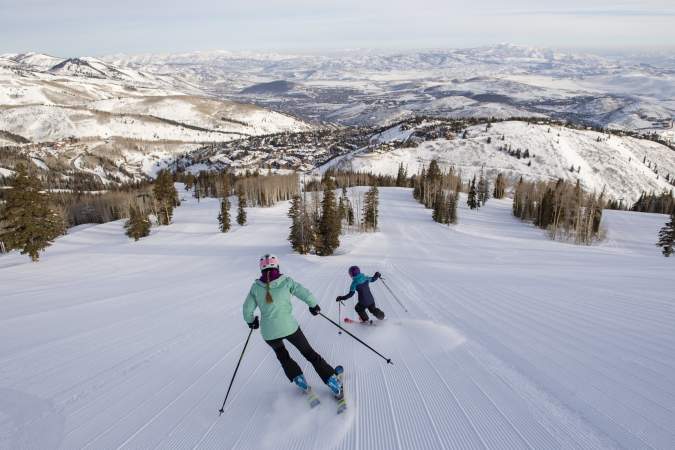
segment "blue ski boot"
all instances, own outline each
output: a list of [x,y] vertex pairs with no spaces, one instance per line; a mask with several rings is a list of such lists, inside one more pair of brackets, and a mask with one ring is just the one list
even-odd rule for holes
[[338,399],[342,397],[342,392],[343,388],[342,383],[338,378],[336,375],[332,375],[327,381],[326,383],[333,393],[334,396]]
[[293,383],[304,392],[307,396],[307,400],[310,408],[314,408],[320,404],[320,400],[312,390],[312,389],[308,384],[303,374],[300,374],[293,379]]
[[300,388],[303,392],[307,392],[310,390],[310,386],[308,385],[306,380],[303,374],[300,374],[293,379],[293,383]]

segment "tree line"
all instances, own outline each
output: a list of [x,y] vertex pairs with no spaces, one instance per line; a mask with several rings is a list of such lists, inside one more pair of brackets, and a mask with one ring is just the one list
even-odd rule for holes
[[579,180],[574,184],[561,179],[554,182],[527,182],[521,177],[514,190],[513,199],[513,215],[524,221],[532,222],[536,226],[547,231],[552,239],[563,240],[572,240],[576,243],[588,245],[600,237],[602,215],[605,202],[605,196],[604,191],[598,195],[586,192],[581,188]]
[[457,208],[459,201],[460,193],[466,192],[467,196],[467,206],[471,209],[477,209],[486,204],[491,197],[501,199],[505,197],[507,188],[507,179],[502,173],[498,173],[492,185],[486,175],[484,167],[482,167],[478,177],[474,176],[465,183],[462,178],[461,171],[457,172],[453,166],[444,171],[440,167],[437,160],[432,160],[427,167],[422,167],[420,173],[412,178],[413,190],[413,197],[427,208],[433,210],[432,219],[438,223],[449,224],[455,224],[458,220]]
[[286,175],[274,174],[270,172],[266,175],[260,175],[256,172],[246,172],[240,175],[230,171],[226,170],[221,172],[211,171],[202,171],[197,175],[190,173],[180,173],[176,175],[176,180],[184,183],[187,190],[192,190],[198,200],[205,197],[224,198],[233,195],[243,195],[246,205],[252,207],[269,207],[281,201],[288,201],[299,192],[299,179],[296,173]]
[[[292,200],[288,215],[291,220],[291,225],[288,239],[293,249],[300,254],[314,253],[320,256],[328,256],[333,254],[340,244],[340,236],[346,227],[351,227],[355,225],[356,217],[354,201],[347,196],[347,186],[342,186],[342,192],[340,198],[336,199],[336,184],[332,178],[327,178],[322,184],[323,188],[322,195],[316,190],[312,191],[312,197],[311,201],[307,199],[307,191],[302,195],[296,195]],[[377,186],[372,186],[365,194],[359,224],[359,230],[365,232],[377,231],[379,218],[379,191]]]
[[174,208],[179,205],[178,195],[173,185],[173,176],[168,172],[160,172],[154,184],[134,184],[95,194],[83,192],[49,192],[46,188],[42,172],[19,163],[15,168],[16,172],[9,180],[8,189],[3,189],[3,201],[0,205],[0,241],[4,251],[19,250],[22,254],[26,254],[34,261],[38,261],[40,252],[52,244],[57,237],[66,233],[67,228],[85,223],[102,223],[129,217],[125,227],[127,234],[137,240],[150,233],[150,214],[154,215],[159,226],[171,223]]
[[640,212],[664,214],[669,214],[675,207],[675,199],[673,196],[673,191],[668,192],[664,192],[658,195],[653,192],[649,194],[643,192],[638,200],[633,205],[630,209],[631,211]]

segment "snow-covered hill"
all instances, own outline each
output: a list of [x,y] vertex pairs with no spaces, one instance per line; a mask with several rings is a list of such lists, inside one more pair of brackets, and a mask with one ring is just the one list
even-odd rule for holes
[[[243,99],[315,120],[328,120],[345,124],[378,124],[415,114],[450,116],[534,116],[540,114],[618,128],[653,130],[666,134],[671,133],[675,110],[672,100],[675,90],[675,79],[666,54],[646,61],[637,57],[611,58],[506,44],[478,48],[396,51],[349,50],[324,54],[288,54],[215,51],[170,55],[113,56],[105,59],[117,65],[159,74],[174,73],[214,93],[236,99]],[[256,86],[284,82],[284,91],[259,90]],[[452,101],[464,98],[472,101],[453,108]]]
[[[248,211],[250,224],[225,234],[217,232],[218,200],[188,198],[176,212],[175,223],[136,243],[127,240],[119,222],[79,229],[58,240],[37,265],[18,255],[0,256],[0,448],[129,448],[415,450],[469,448],[549,449],[556,448],[674,448],[675,392],[670,381],[675,365],[675,343],[672,262],[661,256],[653,244],[664,215],[605,212],[606,242],[588,248],[548,240],[541,231],[512,218],[508,200],[491,201],[477,212],[460,207],[460,225],[450,228],[431,222],[430,212],[412,200],[410,189],[381,189],[381,232],[345,238],[337,256],[325,258],[293,255],[287,241],[287,205]],[[405,313],[378,281],[371,288],[387,319],[373,326],[353,325],[350,330],[395,362],[390,366],[321,318],[311,316],[302,302],[294,310],[309,341],[330,363],[345,365],[348,412],[336,418],[334,401],[311,368],[292,347],[288,351],[298,359],[323,403],[310,412],[303,396],[285,378],[269,346],[254,332],[222,418],[217,414],[249,329],[241,320],[241,304],[257,272],[258,256],[271,251],[281,256],[282,270],[314,291],[325,315],[338,319],[336,296],[348,290],[347,267],[358,263],[367,274],[379,270],[410,311]],[[341,313],[354,317],[351,306]]]
[[[6,66],[0,74],[0,108],[5,108],[0,120],[0,129],[21,135],[32,141],[58,140],[64,137],[119,136],[152,139],[152,135],[133,126],[137,123],[141,129],[149,119],[158,118],[204,129],[208,132],[218,132],[251,135],[267,134],[285,131],[304,131],[310,129],[309,125],[291,117],[254,106],[206,98],[203,91],[177,78],[164,75],[153,75],[127,68],[118,67],[95,58],[86,57],[61,60],[50,56],[35,54],[10,55],[4,55],[0,61],[12,61],[15,65]],[[100,117],[100,111],[124,115],[148,116],[127,123],[124,132],[112,129],[107,132],[84,125],[78,126],[77,121],[87,122],[92,115]],[[187,135],[183,139],[196,141],[213,139]],[[171,137],[167,136],[159,139],[178,139],[177,135],[184,131],[174,130]],[[60,107],[78,108],[70,111]],[[32,115],[36,119],[28,120]]]
[[[285,132],[299,132],[311,130],[312,126],[291,116],[255,106],[206,97],[203,90],[176,77],[168,75],[155,75],[127,68],[121,68],[94,58],[61,59],[39,54],[9,55],[0,56],[0,145],[32,144],[16,146],[15,151],[43,161],[49,158],[51,163],[40,167],[82,170],[100,174],[103,180],[141,178],[168,164],[169,160],[204,143],[228,141],[237,138]],[[102,149],[115,149],[106,155]]]
[[[484,164],[487,174],[493,178],[499,171],[514,179],[521,176],[531,180],[554,180],[560,178],[575,181],[579,179],[586,190],[598,192],[604,190],[615,199],[622,199],[626,202],[634,202],[642,192],[661,192],[674,189],[664,177],[675,178],[675,151],[661,144],[647,140],[555,126],[532,124],[518,121],[496,122],[489,129],[484,125],[468,127],[466,138],[458,136],[450,140],[442,139],[422,142],[418,147],[404,146],[397,149],[380,149],[361,151],[334,160],[322,168],[334,167],[396,175],[399,164],[403,163],[412,175],[436,158],[443,167],[455,166],[467,179],[478,173]],[[416,129],[402,130],[399,125],[373,137],[374,142],[406,141]],[[518,149],[523,155],[527,149],[531,158],[510,156],[504,147],[509,147],[515,153]],[[658,165],[658,176],[654,170],[654,164]]]

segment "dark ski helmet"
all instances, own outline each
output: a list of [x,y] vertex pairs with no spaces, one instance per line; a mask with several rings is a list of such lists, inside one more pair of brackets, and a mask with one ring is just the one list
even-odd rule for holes
[[351,266],[348,270],[349,275],[352,277],[354,277],[360,273],[360,270],[358,266]]

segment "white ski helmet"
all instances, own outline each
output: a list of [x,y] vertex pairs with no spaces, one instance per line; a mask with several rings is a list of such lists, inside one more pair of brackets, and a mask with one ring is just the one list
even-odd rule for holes
[[260,258],[259,265],[261,271],[268,269],[279,269],[279,262],[278,258],[274,255],[270,254],[266,254]]

